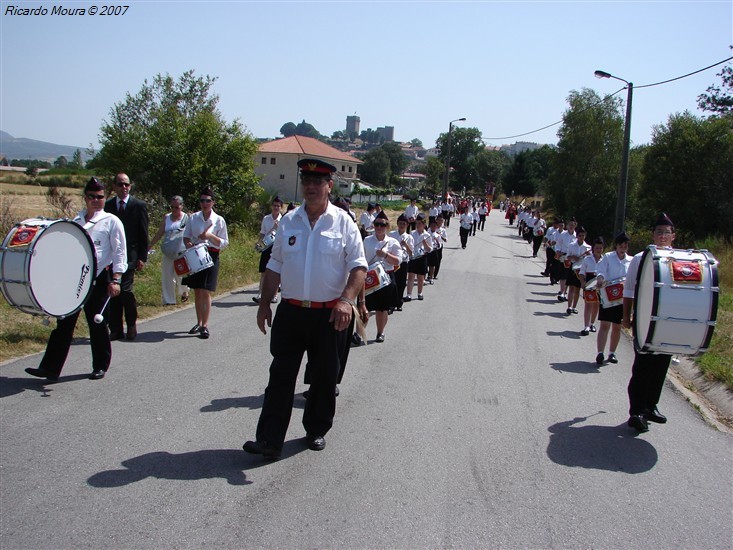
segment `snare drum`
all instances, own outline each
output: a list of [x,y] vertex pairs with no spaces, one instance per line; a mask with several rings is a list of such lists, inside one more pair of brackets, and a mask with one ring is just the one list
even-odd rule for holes
[[200,243],[179,253],[177,258],[174,262],[174,269],[177,275],[182,276],[192,275],[213,266],[214,264],[212,259],[205,244]]
[[622,277],[610,280],[599,290],[601,307],[606,309],[623,304],[623,294],[625,277]]
[[273,244],[276,236],[276,231],[272,231],[266,235],[260,240],[255,244],[255,250],[261,253],[265,251],[270,248]]
[[365,297],[391,284],[391,279],[381,263],[374,263],[368,267],[364,285],[365,289]]
[[16,224],[6,236],[0,248],[0,290],[10,305],[26,313],[63,318],[80,310],[90,296],[96,275],[97,263],[93,242],[83,227],[69,220],[51,220],[43,218],[31,218]]
[[718,262],[707,250],[691,250],[659,249],[651,244],[644,253],[639,264],[635,294],[633,327],[635,348],[640,352],[691,355],[700,355],[706,351],[710,343],[716,322],[719,295]]

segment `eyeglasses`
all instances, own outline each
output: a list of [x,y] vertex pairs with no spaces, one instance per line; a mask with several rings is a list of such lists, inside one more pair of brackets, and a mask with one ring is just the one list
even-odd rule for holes
[[213,202],[213,199],[207,198],[202,198],[198,200],[200,201],[198,202],[203,203],[209,203]]
[[87,194],[86,197],[87,199],[92,200],[101,200],[105,198],[105,195],[97,195]]
[[385,223],[378,223],[376,222],[372,224],[376,227],[385,227],[388,225]]
[[131,187],[131,183],[129,182],[115,182],[115,185],[119,187]]
[[659,236],[668,236],[673,234],[673,232],[672,231],[660,230],[655,230],[654,233],[654,235]]

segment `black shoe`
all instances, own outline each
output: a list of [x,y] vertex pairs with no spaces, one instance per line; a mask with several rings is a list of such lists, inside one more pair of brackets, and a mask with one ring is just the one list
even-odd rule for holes
[[282,450],[266,442],[254,441],[247,441],[243,446],[243,450],[248,453],[261,455],[266,458],[273,459],[280,459]]
[[596,362],[599,366],[604,364],[604,354],[601,352],[599,352],[596,357]]
[[586,336],[589,335],[590,331],[586,328],[580,332],[581,337],[582,336]]
[[549,276],[549,274],[543,271],[544,272],[539,273],[542,274],[540,275],[545,277]]
[[397,306],[395,309],[395,311],[401,312],[402,311],[403,311],[401,306]]
[[656,406],[655,406],[650,409],[645,410],[643,413],[643,417],[648,421],[663,424],[667,422],[667,418],[660,412]]
[[408,302],[412,301],[412,298],[410,296],[406,296],[403,298],[403,302]]
[[563,302],[563,296],[560,294],[558,294],[557,297],[558,302]]
[[94,370],[89,377],[90,380],[97,380],[101,379],[105,377],[105,371],[101,370]]
[[338,397],[340,393],[340,391],[338,385],[335,388],[335,396]]
[[209,331],[207,327],[201,327],[199,331],[199,337],[203,339],[208,339],[210,335]]
[[567,308],[566,311],[566,315],[568,315],[568,316],[572,314],[572,312],[571,308]]
[[252,301],[255,303],[259,304],[260,302],[260,298],[258,297],[254,297],[253,296]]
[[648,432],[649,428],[648,424],[644,417],[640,415],[633,415],[628,419],[627,425],[635,429],[640,433]]
[[385,337],[384,334],[380,333],[381,334],[377,334],[375,341],[375,342],[382,343],[385,341]]
[[423,295],[419,294],[418,293],[417,300],[420,301],[424,300],[424,299]]
[[40,378],[45,378],[50,381],[57,381],[60,377],[44,369],[38,368],[26,368],[25,371],[29,375]]
[[189,331],[188,334],[196,334],[200,332],[200,328],[201,328],[199,324],[195,324]]
[[121,340],[125,338],[125,334],[122,332],[111,332],[109,338],[110,342],[111,341]]
[[129,326],[127,331],[126,338],[127,340],[131,341],[135,339],[138,333],[136,329],[136,326]]
[[611,352],[610,354],[609,352],[608,360],[610,363],[617,364],[618,362],[618,360],[615,353]]
[[326,443],[324,436],[316,436],[311,434],[307,434],[305,438],[307,445],[310,450],[316,451],[320,451],[325,449]]

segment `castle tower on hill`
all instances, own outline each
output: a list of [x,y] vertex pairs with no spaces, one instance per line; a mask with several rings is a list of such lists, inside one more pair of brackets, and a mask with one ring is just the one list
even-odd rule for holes
[[346,133],[350,136],[358,136],[360,132],[360,117],[355,115],[351,116],[346,116]]

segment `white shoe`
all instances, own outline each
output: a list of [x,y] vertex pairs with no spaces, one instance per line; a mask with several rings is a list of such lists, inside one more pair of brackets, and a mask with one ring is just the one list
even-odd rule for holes
[[278,296],[276,295],[271,299],[271,303],[277,303],[278,301]]

